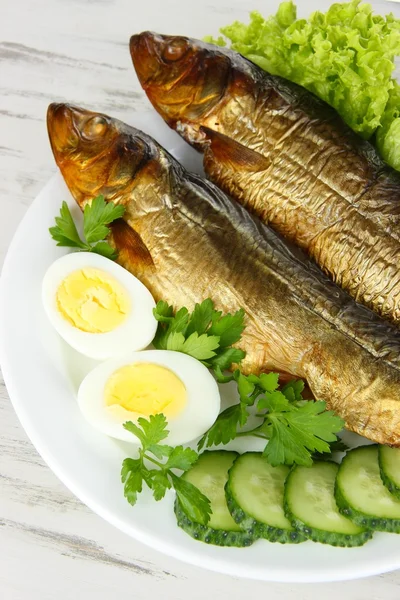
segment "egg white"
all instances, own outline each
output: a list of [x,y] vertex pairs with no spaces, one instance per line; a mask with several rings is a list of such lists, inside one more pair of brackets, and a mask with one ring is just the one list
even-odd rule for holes
[[78,404],[85,418],[93,427],[107,435],[121,440],[138,444],[139,440],[132,434],[123,428],[123,424],[127,421],[137,422],[139,415],[126,410],[121,407],[117,410],[112,410],[105,405],[104,390],[109,377],[118,369],[126,365],[140,362],[156,364],[169,369],[178,377],[186,387],[187,399],[186,405],[180,413],[173,417],[168,418],[168,437],[160,443],[174,446],[190,442],[207,431],[215,421],[220,411],[220,396],[217,383],[207,368],[194,358],[179,352],[163,350],[148,350],[129,354],[121,358],[109,360],[97,366],[85,377],[78,391]]
[[[120,356],[130,351],[140,350],[148,346],[153,339],[157,328],[157,322],[153,314],[155,302],[149,290],[135,277],[121,266],[109,259],[97,254],[88,252],[76,252],[64,256],[54,262],[48,269],[44,277],[42,285],[42,300],[45,311],[51,323],[59,334],[66,342],[80,353],[97,360],[104,360],[114,356]],[[130,309],[129,313],[121,324],[111,331],[104,333],[92,333],[83,331],[75,327],[64,318],[57,308],[56,297],[57,291],[62,282],[70,273],[88,267],[99,269],[106,272],[117,280],[124,288],[130,299]]]

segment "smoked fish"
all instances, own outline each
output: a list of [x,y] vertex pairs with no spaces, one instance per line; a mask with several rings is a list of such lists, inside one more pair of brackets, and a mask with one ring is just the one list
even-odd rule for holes
[[222,189],[285,237],[305,250],[333,280],[355,298],[388,319],[400,324],[400,174],[383,163],[372,145],[350,130],[332,108],[305,89],[280,77],[272,76],[235,52],[188,38],[145,32],[131,38],[130,51],[139,80],[154,107],[167,123],[204,154],[204,168],[207,176]]
[[103,194],[107,201],[125,205],[124,217],[112,225],[111,242],[119,252],[119,262],[142,281],[157,300],[163,299],[176,307],[187,306],[189,310],[209,296],[220,311],[233,312],[243,306],[247,326],[239,345],[247,353],[242,365],[243,372],[277,371],[306,379],[315,397],[322,399],[344,419],[348,428],[377,442],[400,446],[400,330],[354,300],[326,276],[309,257],[223,193],[217,186],[197,175],[189,173],[165,150],[147,135],[113,118],[64,104],[51,104],[48,110],[48,131],[54,156],[69,189],[81,208],[99,194]]

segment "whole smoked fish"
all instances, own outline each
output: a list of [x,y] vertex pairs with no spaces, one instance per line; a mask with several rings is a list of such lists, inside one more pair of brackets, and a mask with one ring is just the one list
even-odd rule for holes
[[304,249],[336,283],[345,289],[356,299],[386,318],[400,323],[400,174],[384,164],[371,144],[363,140],[348,128],[333,109],[303,88],[279,77],[270,75],[235,52],[183,37],[164,36],[148,32],[131,37],[130,47],[133,63],[142,86],[153,105],[171,127],[176,129],[186,140],[204,152],[204,170],[211,180],[284,236]]
[[163,299],[177,307],[185,305],[191,310],[195,304],[210,296],[219,310],[233,312],[243,307],[246,313],[246,328],[239,344],[247,353],[242,365],[244,373],[272,370],[289,373],[307,380],[316,398],[322,399],[344,419],[348,428],[377,442],[400,445],[400,330],[359,304],[337,286],[298,248],[290,244],[222,192],[213,184],[196,175],[186,172],[181,165],[149,136],[110,117],[63,104],[52,104],[48,111],[48,130],[55,159],[72,194],[82,208],[96,195],[103,194],[107,200],[125,205],[124,220],[117,221],[112,228],[112,242],[119,251],[119,261],[148,287],[157,300]]

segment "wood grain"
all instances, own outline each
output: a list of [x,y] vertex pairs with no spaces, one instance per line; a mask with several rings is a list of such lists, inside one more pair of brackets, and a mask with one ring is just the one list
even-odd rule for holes
[[[133,32],[148,29],[201,36],[207,33],[216,33],[219,27],[235,18],[246,19],[247,4],[239,0],[152,0],[145,2],[134,0],[19,0],[0,0],[0,198],[2,213],[0,221],[0,265],[18,224],[31,202],[54,171],[44,121],[47,104],[52,101],[68,101],[107,112],[128,121],[133,112],[149,106],[138,86],[131,65],[126,43]],[[337,600],[397,600],[400,596],[400,572],[358,581],[325,585],[291,585],[251,582],[204,571],[178,562],[138,543],[112,527],[90,511],[65,488],[47,467],[27,438],[13,411],[3,381],[0,376],[0,600],[105,600],[122,596],[139,600],[152,600],[158,596],[166,600],[198,600],[205,597],[234,600],[265,594],[271,599],[294,600]],[[319,2],[307,0],[302,9],[304,13],[321,6]],[[380,2],[375,5],[381,13],[400,8]],[[265,11],[267,5],[261,0],[252,0],[251,7]],[[273,11],[278,2],[268,2],[268,11]]]

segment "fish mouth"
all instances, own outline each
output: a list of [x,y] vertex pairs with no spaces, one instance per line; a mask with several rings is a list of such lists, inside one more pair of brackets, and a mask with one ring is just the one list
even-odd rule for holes
[[64,103],[53,103],[49,105],[47,112],[47,127],[51,146],[56,159],[57,163],[62,163],[66,155],[72,152],[77,148],[79,141],[79,135],[74,122],[74,107]]

